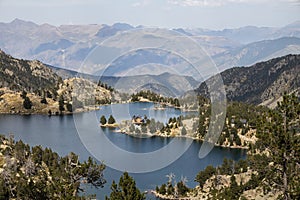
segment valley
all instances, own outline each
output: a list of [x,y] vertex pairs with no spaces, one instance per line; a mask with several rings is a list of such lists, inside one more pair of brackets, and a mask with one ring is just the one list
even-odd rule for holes
[[[250,199],[258,197],[262,199],[297,199],[299,195],[299,116],[300,60],[299,21],[281,28],[255,27],[251,26],[217,31],[202,29],[177,28],[173,30],[198,42],[215,64],[220,73],[207,77],[208,73],[200,79],[193,72],[193,65],[179,56],[165,50],[139,49],[127,53],[115,59],[107,69],[84,61],[96,46],[110,37],[139,28],[123,23],[108,25],[67,25],[55,26],[47,24],[38,25],[32,22],[17,19],[9,23],[0,23],[0,132],[7,136],[0,136],[0,198],[33,198],[36,194],[39,198],[74,199],[88,198],[117,199],[129,188],[122,183],[125,179],[138,200],[147,198],[174,199]],[[103,49],[101,58],[128,45],[117,42]],[[219,75],[223,84],[213,92],[209,90],[210,84],[217,80]],[[226,93],[220,103],[214,95],[223,89]],[[82,73],[80,66],[87,64],[90,73]],[[204,157],[203,149],[210,150]]]
[[[0,29],[1,35],[0,39],[1,49],[8,53],[13,55],[18,58],[33,60],[37,59],[44,63],[62,68],[74,70],[78,70],[85,59],[97,45],[109,38],[123,32],[139,30],[142,27],[136,27],[132,25],[124,23],[116,23],[111,25],[101,24],[79,25],[66,25],[56,26],[48,24],[37,24],[30,21],[25,21],[20,19],[16,19],[8,23],[0,23]],[[249,66],[262,61],[266,61],[272,58],[283,56],[290,54],[300,54],[300,48],[299,41],[300,33],[299,29],[300,25],[299,20],[282,27],[262,27],[248,26],[232,29],[216,30],[212,30],[197,28],[181,28],[173,29],[174,32],[190,37],[200,45],[214,61],[221,71],[236,66]],[[178,70],[185,65],[184,61],[176,56],[165,52],[155,53],[144,50],[142,54],[153,63],[165,64],[171,66],[176,66]],[[132,59],[128,63],[125,58],[118,63],[125,67],[129,64],[137,65],[139,61]],[[109,47],[107,51],[113,51],[127,44],[119,44],[116,46]],[[96,73],[96,71],[91,71],[91,73]],[[133,53],[137,56],[139,54]]]

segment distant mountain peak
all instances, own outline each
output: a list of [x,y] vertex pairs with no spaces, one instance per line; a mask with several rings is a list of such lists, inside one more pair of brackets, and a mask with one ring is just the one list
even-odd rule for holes
[[20,29],[25,28],[30,29],[34,27],[38,27],[38,25],[30,21],[20,20],[22,19],[16,18],[14,20],[7,24],[9,24],[9,25]]
[[134,28],[134,27],[128,24],[124,23],[116,23],[111,26],[104,24],[99,30],[96,34],[97,37],[108,37],[112,36],[116,34],[120,31],[124,31],[129,30]]
[[[26,23],[27,21],[19,19],[20,18],[15,18],[14,20],[10,22],[11,24],[16,23],[14,24],[19,23]],[[30,23],[32,23],[31,21]]]
[[134,28],[134,27],[129,24],[125,23],[121,23],[119,22],[112,25],[112,27],[113,27],[120,30],[128,30]]
[[188,36],[192,36],[192,34],[188,32],[181,28],[175,28],[177,29],[172,29],[175,31]]
[[[124,31],[133,29],[144,28],[144,26],[135,27],[129,24],[120,22],[111,25],[63,25],[57,26],[49,24],[38,24],[17,18],[10,23],[0,23],[0,47],[14,56],[21,58],[32,59],[37,59],[55,66],[64,66],[65,68],[78,69],[91,50],[105,39]],[[174,30],[190,37],[200,44],[203,48],[215,61],[217,65],[223,69],[241,65],[240,63],[250,64],[287,54],[300,52],[300,44],[296,40],[285,44],[274,41],[274,45],[268,42],[261,42],[260,47],[249,46],[254,42],[292,36],[300,38],[300,22],[298,21],[285,27],[275,28],[248,26],[242,28],[230,29],[219,31],[197,28],[188,29],[179,27]],[[153,56],[156,64],[163,60],[169,61],[169,55],[162,56],[158,53],[156,57],[148,54],[146,61],[152,60]],[[114,51],[129,44],[124,43],[120,42],[109,48]],[[168,64],[175,65],[179,63],[177,59],[172,59]]]

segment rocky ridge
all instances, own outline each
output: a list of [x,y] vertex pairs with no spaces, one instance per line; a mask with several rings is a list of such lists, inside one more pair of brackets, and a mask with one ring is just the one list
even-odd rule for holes
[[[226,70],[221,73],[225,87],[227,98],[231,101],[239,101],[256,104],[263,104],[268,105],[272,103],[277,101],[282,96],[284,92],[289,93],[299,91],[300,85],[300,76],[299,78],[300,70],[300,54],[296,55],[289,55],[272,59],[265,62],[261,62],[256,64],[249,67],[236,67]],[[209,96],[207,88],[204,81],[196,91],[201,95],[205,96]],[[211,77],[208,81],[212,80]]]
[[[91,109],[95,109],[95,105],[104,104],[110,102],[112,95],[111,91],[90,80],[82,78],[68,78],[64,80],[54,72],[47,66],[39,61],[32,61],[13,58],[12,56],[6,54],[2,51],[0,51],[0,113],[21,114],[30,114],[34,113],[47,114],[65,113],[64,114]],[[26,109],[24,104],[25,96],[27,96],[31,105]],[[59,109],[59,101],[63,104],[63,108]],[[82,89],[85,92],[78,91]]]

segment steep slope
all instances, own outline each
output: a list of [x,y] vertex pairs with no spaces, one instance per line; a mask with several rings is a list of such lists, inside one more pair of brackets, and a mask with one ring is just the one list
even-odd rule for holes
[[33,92],[37,93],[43,90],[57,90],[57,84],[62,81],[60,77],[42,63],[38,61],[33,61],[18,59],[16,59],[0,50],[0,88],[7,87],[12,90],[19,91]]
[[[84,78],[71,78],[69,77],[64,80],[46,65],[38,61],[33,61],[18,59],[14,58],[0,50],[0,113],[24,114],[39,113],[46,114],[70,113],[74,111],[82,111],[91,106],[109,103],[111,100],[112,95],[111,91],[91,81]],[[81,93],[78,92],[80,89]]]
[[[264,62],[258,63],[250,67],[237,67],[226,70],[221,73],[225,87],[226,93],[229,100],[237,101],[241,101],[250,103],[259,104],[267,101],[271,102],[276,100],[281,97],[284,92],[288,92],[287,93],[299,90],[300,86],[300,55],[289,55],[287,56],[280,57]],[[196,91],[201,95],[208,96],[208,91],[205,83],[202,83]]]

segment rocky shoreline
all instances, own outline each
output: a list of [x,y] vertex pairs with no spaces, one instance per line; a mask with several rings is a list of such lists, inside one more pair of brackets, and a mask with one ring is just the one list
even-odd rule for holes
[[[185,136],[168,136],[156,134],[152,135],[153,134],[142,134],[138,136],[135,134],[126,133],[123,131],[119,130],[118,132],[118,130],[114,132],[119,133],[126,134],[133,137],[140,137],[144,135],[145,136],[150,137],[154,137],[171,138],[180,138],[191,139],[195,141],[205,142],[204,141],[204,139],[196,138],[197,137]],[[214,146],[218,147],[234,149],[244,149],[246,150],[250,148],[247,146],[240,146],[236,145],[234,146],[230,146],[224,145],[214,144]]]

